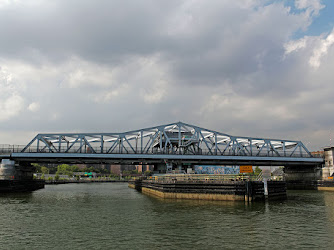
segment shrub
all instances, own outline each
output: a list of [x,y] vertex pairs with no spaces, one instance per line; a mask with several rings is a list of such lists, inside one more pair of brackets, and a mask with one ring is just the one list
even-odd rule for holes
[[153,172],[148,170],[149,171],[145,171],[144,174],[146,176],[151,176]]
[[57,182],[59,180],[59,176],[58,172],[57,172],[54,178]]

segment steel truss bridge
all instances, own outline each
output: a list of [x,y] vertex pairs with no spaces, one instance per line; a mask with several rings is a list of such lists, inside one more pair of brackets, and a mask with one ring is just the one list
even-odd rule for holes
[[25,147],[13,146],[0,149],[3,154],[0,158],[9,158],[17,161],[34,162],[57,162],[80,163],[112,163],[135,164],[141,163],[150,164],[157,163],[218,164],[225,165],[230,164],[239,165],[243,164],[264,165],[314,165],[323,163],[323,158],[313,157],[304,144],[300,141],[231,136],[227,134],[180,122],[120,133],[63,133],[37,134]]

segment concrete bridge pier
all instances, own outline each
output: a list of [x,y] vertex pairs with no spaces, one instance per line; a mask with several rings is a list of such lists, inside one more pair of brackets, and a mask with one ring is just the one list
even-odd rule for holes
[[33,180],[33,174],[36,168],[29,163],[16,162],[8,159],[2,159],[0,166],[0,192],[16,192],[21,191],[19,192],[33,191],[44,187],[44,180]]
[[327,147],[329,148],[325,148],[324,151],[325,162],[324,166],[322,170],[322,178],[324,181],[329,180],[329,178],[333,177],[334,173],[334,147]]
[[158,163],[160,164],[154,164],[154,168],[153,169],[154,173],[158,173],[158,174],[162,173],[166,173],[167,168],[166,164],[162,163]]
[[154,164],[154,172],[160,174],[171,173],[173,169],[173,164],[169,162],[165,163],[162,163]]
[[0,179],[23,180],[32,180],[33,178],[33,174],[35,171],[35,167],[34,167],[29,163],[22,163],[7,159],[2,159],[0,166]]
[[284,175],[287,186],[287,189],[303,190],[306,189],[317,189],[317,181],[322,179],[322,172],[321,165],[311,165],[309,166],[285,166],[284,169]]
[[178,172],[180,173],[192,173],[193,171],[193,165],[186,165],[181,163],[183,162],[168,162],[164,163],[154,164],[154,172],[159,173],[170,173],[174,170],[180,171]]
[[180,172],[183,171],[183,165],[182,164],[178,164],[178,169]]

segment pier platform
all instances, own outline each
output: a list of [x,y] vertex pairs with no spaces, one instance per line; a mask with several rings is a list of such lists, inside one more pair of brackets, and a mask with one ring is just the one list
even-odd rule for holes
[[0,193],[19,192],[29,192],[44,188],[45,182],[44,180],[0,180]]
[[262,201],[266,199],[286,199],[286,183],[282,181],[267,181],[268,193],[265,194],[264,184],[262,181],[252,180],[248,178],[232,178],[232,176],[226,175],[166,175],[164,176],[157,176],[146,179],[136,179],[129,181],[129,187],[134,188],[146,194],[168,199],[188,199],[203,200],[226,201]]

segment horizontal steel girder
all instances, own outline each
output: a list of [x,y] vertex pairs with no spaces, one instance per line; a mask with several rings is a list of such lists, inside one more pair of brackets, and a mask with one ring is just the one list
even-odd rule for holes
[[140,155],[136,154],[86,154],[58,153],[12,153],[10,158],[16,161],[37,162],[59,162],[82,163],[158,163],[170,161],[198,164],[211,164],[226,165],[231,164],[235,165],[248,164],[263,166],[273,165],[277,166],[298,165],[318,165],[323,163],[323,158],[302,158],[298,157],[294,158],[288,157],[261,157],[239,156],[233,156],[195,155],[160,155],[144,154]]

